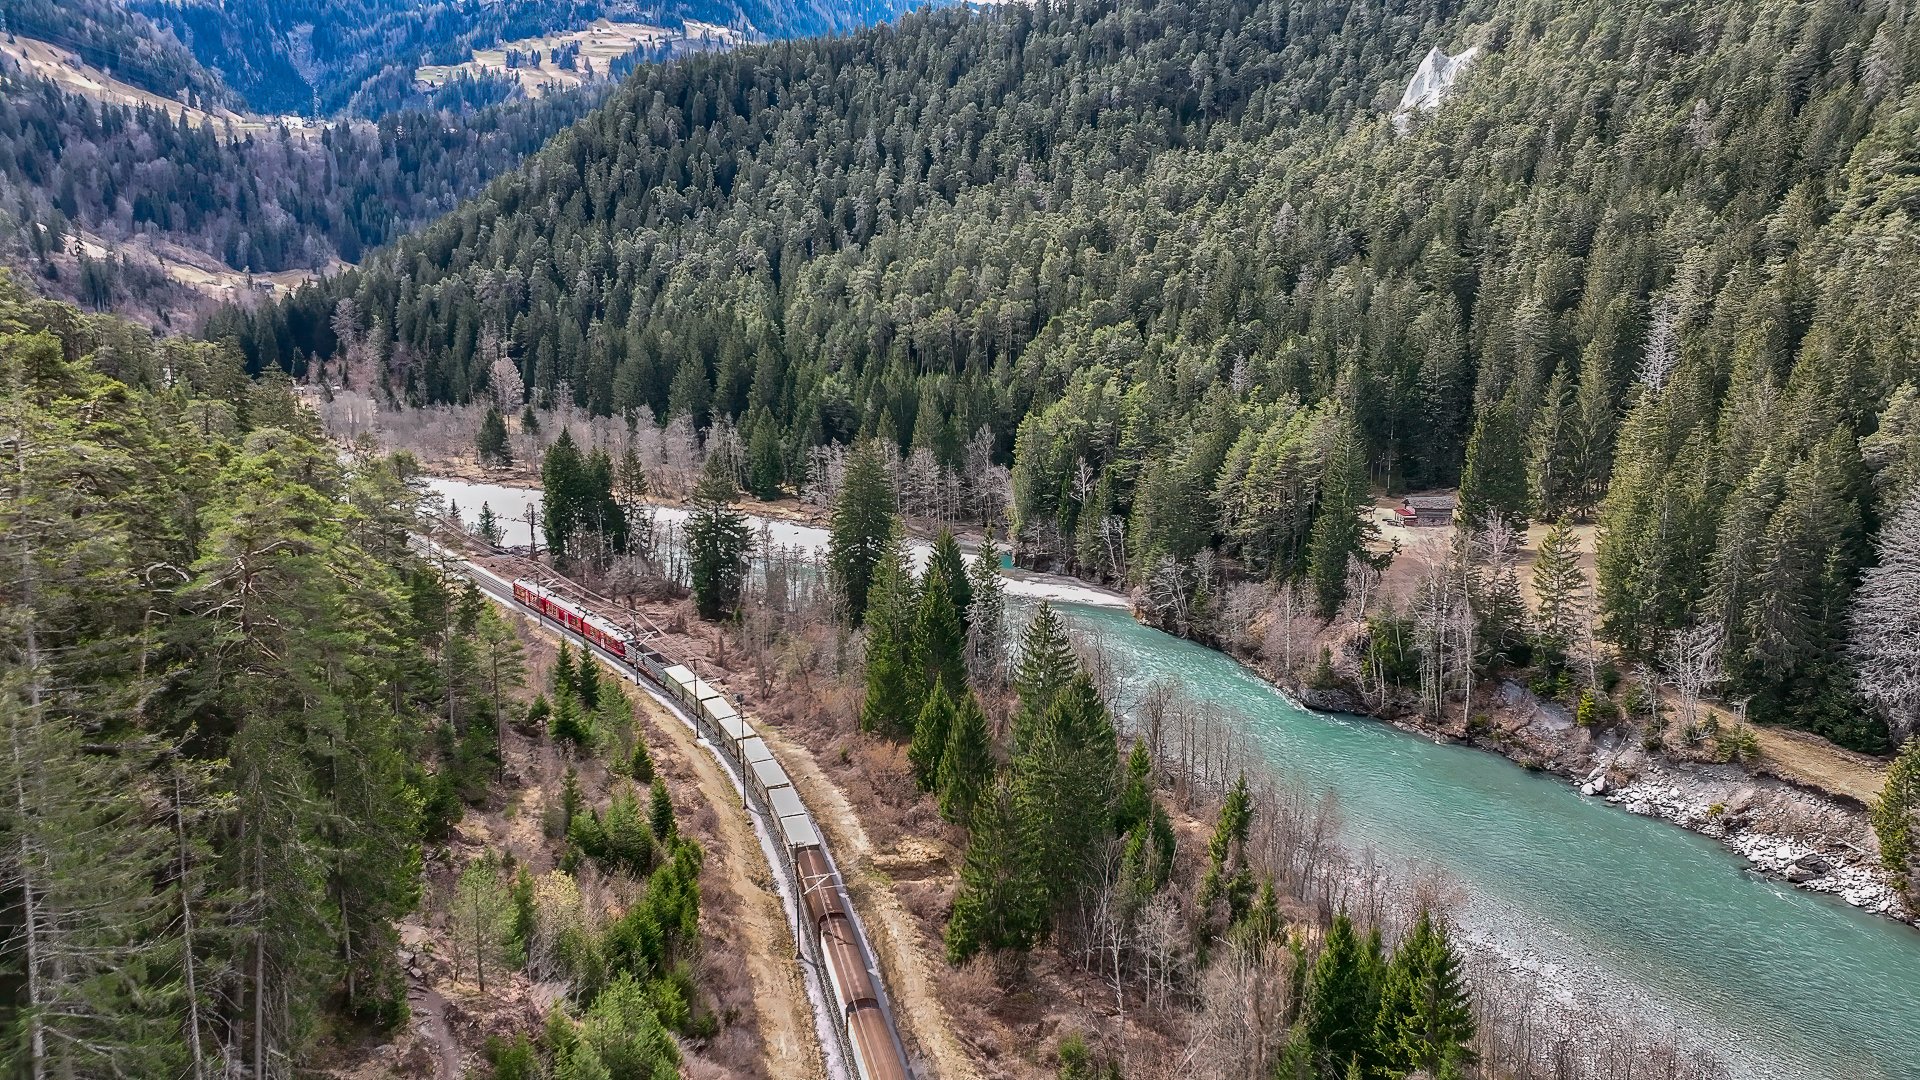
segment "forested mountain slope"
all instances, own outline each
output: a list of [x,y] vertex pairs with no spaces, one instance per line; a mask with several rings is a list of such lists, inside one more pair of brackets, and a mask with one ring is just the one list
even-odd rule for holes
[[[649,23],[697,20],[779,37],[852,30],[888,18],[907,8],[900,0],[792,3],[787,0],[687,0],[663,5],[621,0],[219,0],[134,0],[131,5],[187,43],[201,62],[220,73],[259,112],[331,115],[349,106],[360,93],[380,83],[410,83],[417,65],[461,63],[474,48],[557,30],[577,28],[601,17]],[[364,95],[355,107],[372,116],[389,94]]]
[[[239,272],[264,273],[356,262],[365,251],[447,211],[590,109],[601,94],[590,89],[506,102],[455,117],[430,109],[404,111],[375,122],[343,122],[315,130],[278,127],[239,131],[158,109],[93,101],[36,77],[0,71],[0,245],[46,291],[98,309],[126,309],[152,318],[191,306],[175,296],[163,271],[128,241],[137,240],[201,252]],[[96,236],[114,253],[106,257],[65,258],[79,229]]]
[[[1602,633],[1634,656],[1654,656],[1674,630],[1704,624],[1723,639],[1729,694],[1755,715],[1875,748],[1911,727],[1919,702],[1878,693],[1867,712],[1856,679],[1920,682],[1848,659],[1849,618],[1873,625],[1854,588],[1881,546],[1907,539],[1878,528],[1920,477],[1920,319],[1910,298],[1920,294],[1920,29],[1902,6],[1873,2],[1477,0],[1356,5],[1113,0],[920,14],[852,38],[768,46],[641,71],[601,110],[472,202],[370,265],[269,312],[224,314],[207,331],[243,343],[255,368],[336,354],[340,324],[408,401],[462,401],[486,388],[487,343],[500,343],[541,400],[563,392],[595,411],[738,418],[748,436],[771,424],[794,471],[815,443],[880,434],[957,466],[961,444],[982,427],[1014,465],[1017,540],[1092,575],[1135,581],[1187,565],[1207,551],[1256,578],[1310,574],[1337,605],[1367,480],[1395,491],[1464,481],[1468,520],[1598,514]],[[1389,112],[1421,56],[1432,46],[1484,49],[1442,107],[1397,129]]]
[[0,0],[0,28],[10,35],[25,35],[77,53],[82,60],[142,89],[171,97],[228,104],[231,96],[217,76],[203,69],[183,45],[116,0]]

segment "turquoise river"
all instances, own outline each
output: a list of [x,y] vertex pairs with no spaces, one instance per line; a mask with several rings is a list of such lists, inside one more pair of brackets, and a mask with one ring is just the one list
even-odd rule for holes
[[1667,1024],[1719,1050],[1737,1075],[1794,1080],[1920,1079],[1920,931],[1744,871],[1744,862],[1709,839],[1617,808],[1488,753],[1429,741],[1369,719],[1325,714],[1302,708],[1221,654],[1140,625],[1121,610],[1067,604],[1063,609],[1076,629],[1096,636],[1112,657],[1122,707],[1159,681],[1235,716],[1284,778],[1338,794],[1347,838],[1401,859],[1435,864],[1474,895],[1476,904],[1504,927],[1505,946],[1519,945],[1552,963],[1568,979],[1638,987]]
[[[1367,843],[1384,856],[1435,866],[1468,892],[1467,931],[1509,954],[1524,956],[1547,977],[1605,998],[1631,997],[1640,1019],[1716,1050],[1737,1076],[1757,1080],[1920,1080],[1920,932],[1746,871],[1744,861],[1709,839],[1581,795],[1565,783],[1480,751],[1433,742],[1369,719],[1319,713],[1300,707],[1222,654],[1143,626],[1108,599],[1107,606],[1064,602],[1062,610],[1076,630],[1097,636],[1112,658],[1121,708],[1161,681],[1236,718],[1283,778],[1338,796],[1349,847]],[[509,520],[519,519],[538,491],[433,479],[434,493],[457,500],[470,521],[484,500]],[[1031,578],[1008,582],[1018,604],[1096,594]],[[824,545],[824,530],[777,522],[779,544]]]

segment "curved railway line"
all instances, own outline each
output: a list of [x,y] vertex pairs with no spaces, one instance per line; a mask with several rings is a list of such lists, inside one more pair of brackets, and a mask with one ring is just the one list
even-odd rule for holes
[[471,560],[460,559],[458,569],[494,598],[535,617],[598,654],[670,706],[699,733],[739,785],[746,808],[792,886],[790,918],[803,962],[817,975],[822,997],[832,1010],[838,1062],[856,1080],[910,1080],[914,1078],[869,941],[826,844],[788,774],[751,723],[721,691],[653,647],[663,632],[642,614],[622,611],[619,622],[591,609],[613,606],[532,561],[506,555],[528,575],[510,580]]

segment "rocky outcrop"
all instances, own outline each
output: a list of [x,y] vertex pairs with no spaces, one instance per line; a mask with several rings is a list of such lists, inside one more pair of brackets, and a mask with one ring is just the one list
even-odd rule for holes
[[1396,112],[1396,119],[1400,120],[1411,111],[1437,108],[1458,79],[1480,56],[1479,46],[1470,47],[1456,56],[1450,56],[1435,45],[1425,56],[1405,90]]

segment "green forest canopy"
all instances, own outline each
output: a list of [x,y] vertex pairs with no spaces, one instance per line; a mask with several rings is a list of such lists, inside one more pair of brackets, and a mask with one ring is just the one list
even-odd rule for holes
[[[472,202],[354,272],[263,311],[219,314],[206,332],[241,345],[256,370],[335,352],[334,308],[351,297],[359,336],[383,350],[403,401],[465,401],[484,389],[483,334],[498,334],[542,403],[563,392],[594,412],[741,418],[765,408],[793,463],[813,444],[879,435],[957,463],[960,443],[983,426],[1014,465],[1019,539],[1085,565],[1082,514],[1124,523],[1130,571],[1213,547],[1258,577],[1302,574],[1323,488],[1331,449],[1355,441],[1368,478],[1392,492],[1458,482],[1474,430],[1488,424],[1486,475],[1527,480],[1523,514],[1599,514],[1604,632],[1635,655],[1651,655],[1667,632],[1703,619],[1724,627],[1731,687],[1759,719],[1801,724],[1863,747],[1885,743],[1880,725],[1863,720],[1842,648],[1854,584],[1916,455],[1920,272],[1919,27],[1886,3],[1477,0],[1367,5],[1108,0],[921,14],[848,38],[786,43],[642,69],[596,112]],[[1425,50],[1484,48],[1443,107],[1398,129],[1389,109]]]

